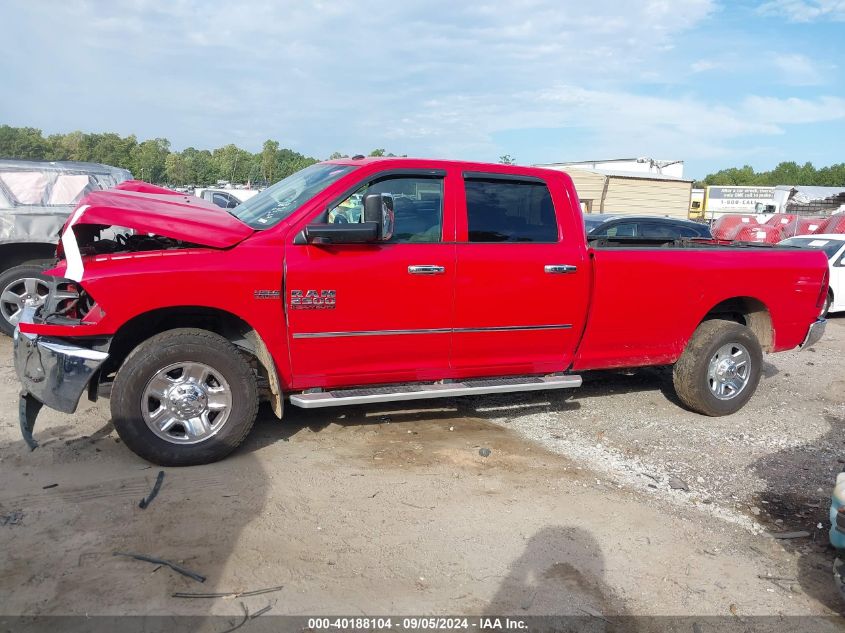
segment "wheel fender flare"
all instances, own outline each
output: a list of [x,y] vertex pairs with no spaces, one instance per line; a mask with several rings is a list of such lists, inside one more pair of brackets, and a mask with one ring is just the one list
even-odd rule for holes
[[245,337],[249,342],[252,347],[258,361],[263,367],[267,375],[271,393],[271,404],[273,411],[277,418],[282,419],[284,407],[284,399],[278,374],[274,361],[266,345],[261,337],[256,330],[252,329],[245,333]]

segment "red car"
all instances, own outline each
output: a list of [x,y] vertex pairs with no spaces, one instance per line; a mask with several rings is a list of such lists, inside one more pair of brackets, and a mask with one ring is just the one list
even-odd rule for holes
[[[820,251],[676,242],[672,238],[587,242],[577,194],[568,175],[544,169],[447,161],[390,158],[330,161],[309,166],[228,212],[190,196],[115,189],[89,194],[63,230],[49,296],[43,307],[27,309],[15,337],[15,364],[23,388],[20,405],[21,426],[28,442],[41,404],[72,414],[82,394],[110,394],[113,423],[126,445],[142,457],[163,465],[199,464],[222,458],[240,444],[253,425],[259,400],[268,400],[280,418],[285,400],[295,407],[314,407],[580,386],[579,372],[596,369],[674,364],[674,382],[681,401],[706,416],[731,414],[744,405],[758,386],[763,354],[815,343],[825,324],[816,320],[827,293],[827,262]],[[134,229],[113,239],[97,239],[104,226]]]

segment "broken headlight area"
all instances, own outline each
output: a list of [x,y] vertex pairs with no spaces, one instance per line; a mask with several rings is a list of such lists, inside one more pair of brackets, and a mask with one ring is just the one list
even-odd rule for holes
[[100,225],[76,225],[71,229],[74,233],[81,256],[88,256],[179,249],[198,248],[196,244],[154,234],[140,233],[124,227]]
[[49,285],[49,291],[43,305],[38,310],[34,316],[35,322],[52,325],[80,325],[86,317],[102,317],[102,311],[91,296],[87,293],[80,283],[72,280],[55,277]]

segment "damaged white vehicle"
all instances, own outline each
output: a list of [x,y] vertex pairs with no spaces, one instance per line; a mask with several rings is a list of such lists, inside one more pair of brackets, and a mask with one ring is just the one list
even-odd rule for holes
[[41,273],[55,258],[56,243],[62,226],[83,197],[92,191],[106,189],[133,178],[128,170],[95,163],[63,161],[0,160],[0,333],[11,335],[25,307],[37,307],[42,305],[48,293],[48,278]]

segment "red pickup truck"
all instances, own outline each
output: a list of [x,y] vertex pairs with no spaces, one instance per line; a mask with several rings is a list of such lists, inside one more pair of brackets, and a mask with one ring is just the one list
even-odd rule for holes
[[[267,400],[280,418],[284,402],[303,408],[502,392],[570,388],[582,384],[577,372],[599,369],[674,364],[674,385],[684,405],[705,415],[733,414],[753,395],[760,377],[762,355],[816,342],[825,325],[817,319],[827,293],[827,263],[821,251],[726,245],[700,241],[602,239],[588,244],[577,194],[567,174],[544,169],[448,161],[391,158],[329,161],[304,168],[236,208],[227,211],[192,197],[134,183],[88,195],[64,226],[48,297],[25,310],[15,335],[15,364],[22,386],[20,421],[25,440],[35,447],[32,431],[41,404],[72,414],[82,395],[109,394],[114,425],[127,446],[145,459],[164,465],[199,464],[221,459],[239,445],[252,427],[260,400]],[[107,226],[116,239],[98,237]]]

